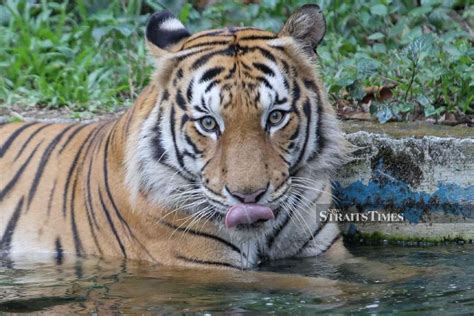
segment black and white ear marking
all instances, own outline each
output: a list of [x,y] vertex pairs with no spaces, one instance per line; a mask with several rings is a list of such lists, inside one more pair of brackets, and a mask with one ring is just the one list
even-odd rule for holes
[[315,49],[323,39],[326,31],[326,24],[323,13],[318,5],[314,4],[306,4],[295,11],[287,20],[279,34],[281,36],[289,36],[294,38],[299,43],[300,43],[305,51],[312,55]]
[[147,40],[156,46],[162,49],[170,50],[174,45],[178,43],[185,38],[190,36],[190,34],[184,26],[173,14],[168,11],[160,11],[162,12],[157,12],[152,15],[149,20],[146,29],[146,36]]

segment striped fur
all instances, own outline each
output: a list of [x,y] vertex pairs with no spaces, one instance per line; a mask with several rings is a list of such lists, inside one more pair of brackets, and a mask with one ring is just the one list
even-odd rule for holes
[[[291,16],[280,35],[252,28],[228,28],[189,35],[180,22],[166,12],[152,16],[147,32],[150,50],[158,66],[148,87],[144,89],[132,108],[117,120],[87,124],[12,123],[0,125],[0,247],[2,255],[12,257],[32,253],[43,253],[60,264],[77,257],[98,256],[120,257],[151,261],[159,264],[241,268],[252,267],[263,260],[295,256],[312,256],[326,251],[340,237],[336,224],[320,222],[319,215],[331,202],[330,178],[333,171],[344,161],[344,143],[342,135],[316,69],[316,56],[309,55],[307,47],[321,41],[323,31],[302,32],[310,18],[323,19],[319,9],[311,5]],[[275,219],[233,229],[224,228],[223,222],[227,208],[238,202],[232,192],[252,192],[262,187],[266,190],[258,202],[274,208]],[[204,129],[200,120],[205,116],[211,116],[218,127],[211,132]],[[282,112],[282,120],[276,125],[269,124],[269,114],[277,110]],[[306,33],[312,43],[302,44]]]

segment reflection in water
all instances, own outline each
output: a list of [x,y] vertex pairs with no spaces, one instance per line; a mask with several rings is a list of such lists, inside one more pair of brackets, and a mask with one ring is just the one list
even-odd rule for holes
[[[395,266],[408,266],[417,273],[410,277],[384,282],[383,271],[360,265],[357,261],[342,263],[336,266],[323,257],[277,261],[262,267],[260,272],[221,271],[200,269],[183,269],[155,266],[140,262],[89,259],[63,263],[60,267],[53,263],[27,259],[14,262],[2,261],[0,269],[0,311],[22,312],[51,311],[60,313],[83,312],[118,312],[133,313],[154,312],[186,312],[293,311],[313,312],[320,311],[344,312],[355,311],[378,312],[408,311],[412,312],[449,310],[455,312],[469,312],[474,308],[474,249],[471,245],[423,248],[363,247],[350,249],[358,257],[365,257],[370,263],[374,260]],[[388,265],[381,265],[386,270]]]

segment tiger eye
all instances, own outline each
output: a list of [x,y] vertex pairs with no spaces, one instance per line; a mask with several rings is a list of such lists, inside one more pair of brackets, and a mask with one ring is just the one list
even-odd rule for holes
[[213,118],[209,116],[204,116],[200,121],[200,123],[203,129],[207,131],[211,132],[215,131],[217,127],[217,123],[214,118]]
[[278,124],[283,120],[284,114],[282,111],[276,110],[270,113],[268,120],[271,125],[276,125]]

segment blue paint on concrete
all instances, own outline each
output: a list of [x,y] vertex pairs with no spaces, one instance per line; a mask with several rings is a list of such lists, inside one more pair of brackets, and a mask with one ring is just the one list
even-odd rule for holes
[[423,214],[434,212],[444,212],[445,214],[460,215],[469,218],[474,218],[474,186],[462,187],[452,183],[437,183],[437,190],[431,193],[427,192],[414,190],[407,184],[399,180],[393,178],[389,179],[385,178],[383,181],[377,180],[371,180],[366,184],[359,180],[343,187],[339,182],[334,182],[335,195],[337,201],[338,207],[343,208],[354,207],[358,210],[365,211],[388,209],[393,210],[395,209],[404,214],[405,219],[412,223],[418,223]]

